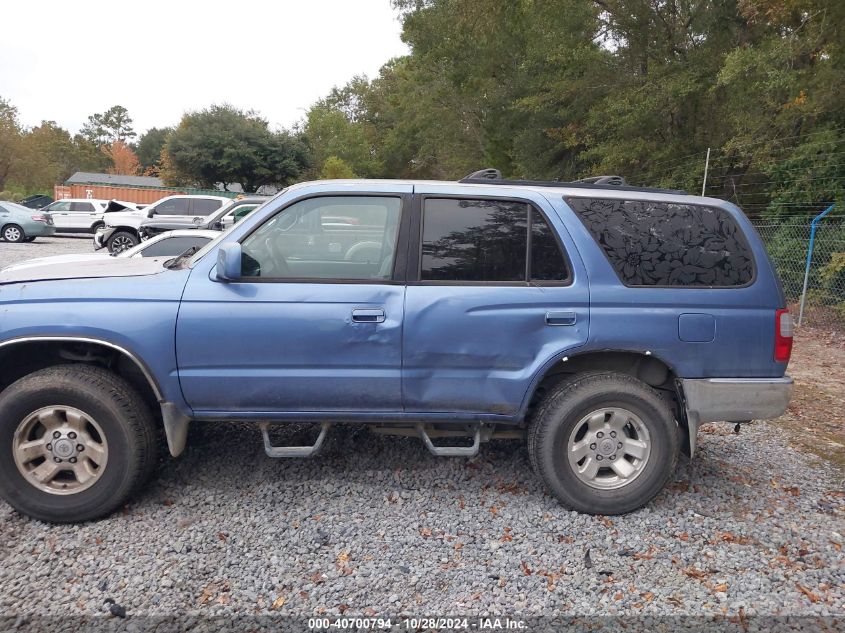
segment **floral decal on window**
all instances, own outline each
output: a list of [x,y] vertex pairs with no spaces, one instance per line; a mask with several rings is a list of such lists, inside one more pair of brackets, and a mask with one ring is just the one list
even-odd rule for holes
[[743,235],[732,216],[718,208],[688,204],[610,199],[570,198],[566,200],[604,251],[622,282],[628,286],[740,286],[750,282],[754,274],[752,253]]

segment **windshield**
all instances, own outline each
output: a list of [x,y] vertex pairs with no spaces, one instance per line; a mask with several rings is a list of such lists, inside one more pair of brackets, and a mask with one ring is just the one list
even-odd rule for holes
[[[239,224],[235,224],[223,232],[194,254],[187,263],[188,267],[192,267],[208,253],[208,252],[216,247],[228,233],[232,231]],[[269,203],[275,200],[286,192],[289,189],[286,187],[280,191],[277,195],[270,198],[254,210],[250,212],[250,215],[254,215]]]

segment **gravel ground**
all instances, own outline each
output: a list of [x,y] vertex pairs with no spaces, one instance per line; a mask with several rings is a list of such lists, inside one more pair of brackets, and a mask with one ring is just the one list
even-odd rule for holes
[[82,235],[41,237],[30,243],[11,243],[0,240],[0,269],[11,264],[29,259],[54,255],[60,255],[80,253],[94,253],[93,235],[89,234]]
[[[0,501],[0,615],[102,615],[104,599],[111,598],[131,615],[223,616],[272,614],[313,615],[481,614],[542,615],[634,614],[755,616],[845,615],[845,497],[842,466],[793,449],[793,428],[776,422],[747,425],[736,435],[729,425],[707,425],[700,434],[700,452],[692,462],[682,457],[672,484],[647,508],[623,517],[592,517],[565,511],[544,491],[529,467],[526,451],[520,442],[491,442],[473,459],[438,459],[429,455],[418,440],[376,436],[356,428],[339,429],[321,456],[310,460],[271,460],[264,455],[258,431],[245,425],[193,425],[186,453],[177,460],[162,459],[154,480],[123,512],[102,521],[78,526],[52,526],[21,517]],[[53,238],[22,245],[0,243],[0,266],[25,257],[91,250],[90,238]]]

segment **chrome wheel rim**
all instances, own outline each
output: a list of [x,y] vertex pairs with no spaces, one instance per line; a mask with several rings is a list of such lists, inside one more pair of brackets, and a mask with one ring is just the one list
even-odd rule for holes
[[21,237],[21,233],[17,228],[13,227],[8,227],[4,232],[4,236],[7,241],[18,241]]
[[651,443],[648,429],[639,417],[627,409],[616,407],[607,407],[589,413],[576,424],[568,439],[567,452],[568,463],[579,480],[592,487],[605,490],[621,488],[628,485],[640,475],[648,462],[651,451]]
[[58,405],[40,409],[30,414],[18,426],[13,437],[13,451],[15,463],[22,476],[32,485],[43,492],[60,495],[75,494],[87,489],[97,482],[105,470],[108,459],[108,443],[100,425],[90,416],[76,408]]
[[119,236],[113,240],[112,244],[113,252],[121,252],[128,249],[133,247],[134,245],[133,241],[129,238],[124,236]]

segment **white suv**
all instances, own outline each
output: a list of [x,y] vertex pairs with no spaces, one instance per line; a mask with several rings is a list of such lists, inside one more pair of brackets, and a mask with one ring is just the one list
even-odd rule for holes
[[93,233],[103,225],[103,215],[108,201],[96,199],[62,199],[51,203],[42,209],[42,213],[47,213],[51,217],[57,232],[78,233]]
[[198,224],[203,222],[206,217],[224,205],[230,203],[232,199],[221,196],[192,195],[176,195],[163,198],[139,211],[122,211],[106,213],[104,217],[104,227],[96,231],[94,239],[95,249],[107,247],[110,252],[115,253],[134,247],[142,241],[138,230],[143,219],[161,216],[176,220],[194,221]]

